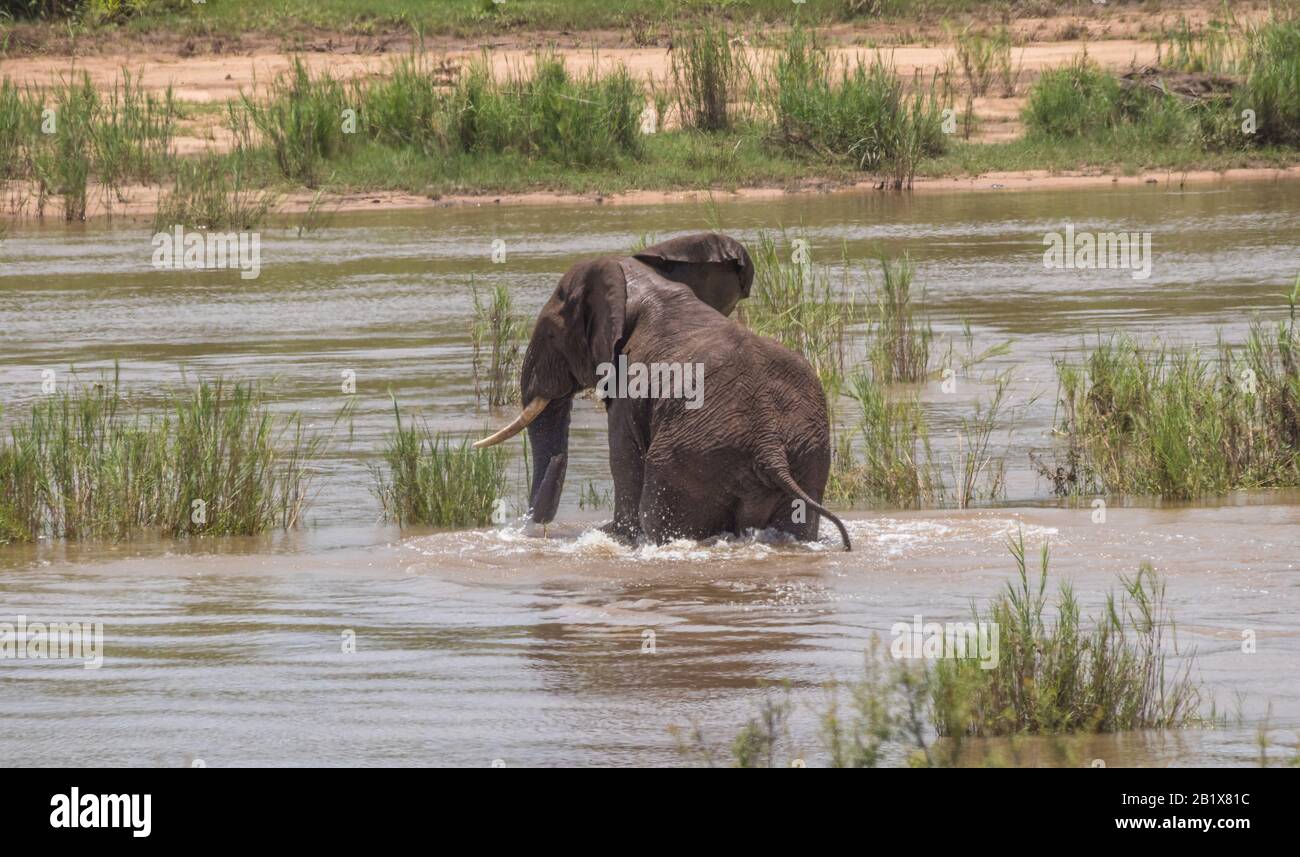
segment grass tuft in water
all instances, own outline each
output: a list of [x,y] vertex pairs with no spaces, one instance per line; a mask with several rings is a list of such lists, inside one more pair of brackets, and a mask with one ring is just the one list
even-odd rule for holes
[[943,493],[941,474],[934,464],[927,425],[919,403],[914,397],[891,398],[864,371],[860,370],[849,379],[848,394],[858,406],[856,430],[839,436],[827,492],[832,501],[847,503],[866,501],[895,508],[915,508],[938,501]]
[[892,260],[880,256],[881,278],[874,292],[874,313],[871,319],[872,344],[869,357],[876,382],[884,384],[899,382],[914,383],[922,381],[928,376],[931,344],[933,333],[928,318],[917,319],[916,304],[925,302],[923,294],[915,299],[912,291],[913,269],[909,259],[906,255],[900,260]]
[[[1058,361],[1059,398],[1063,462],[1057,469],[1043,468],[1061,494],[1102,494],[1155,496],[1184,500],[1236,490],[1300,485],[1300,332],[1293,317],[1274,326],[1255,323],[1243,348],[1221,345],[1217,355],[1207,356],[1196,350],[1174,350],[1164,346],[1145,348],[1124,337],[1097,342],[1079,365]],[[1300,292],[1300,280],[1291,295]]]
[[[1008,544],[1017,569],[1005,592],[993,598],[984,612],[975,611],[969,623],[953,623],[956,633],[984,621],[997,643],[997,658],[954,655],[923,661],[904,658],[874,636],[868,646],[861,678],[830,686],[827,704],[817,710],[821,756],[831,768],[997,766],[1020,763],[1020,740],[1031,734],[1046,737],[1060,764],[1079,765],[1079,743],[1090,735],[1134,730],[1188,728],[1212,721],[1203,711],[1200,686],[1191,677],[1196,661],[1196,651],[1179,652],[1167,636],[1175,625],[1167,607],[1165,582],[1146,564],[1133,576],[1120,576],[1120,594],[1108,594],[1103,612],[1087,620],[1068,582],[1061,585],[1051,617],[1047,594],[1048,551],[1044,545],[1037,574],[1029,570],[1022,534]],[[707,741],[700,728],[675,730],[680,751],[708,765],[729,764],[738,767],[781,767],[818,761],[793,744],[790,725],[795,709],[788,690],[784,699],[769,697],[722,751]],[[969,741],[973,737],[1003,737],[1005,742]],[[1171,654],[1182,657],[1180,666],[1169,663]]]
[[1095,733],[1186,727],[1200,722],[1200,691],[1190,676],[1196,652],[1187,652],[1182,667],[1171,668],[1167,661],[1170,649],[1177,653],[1176,643],[1166,645],[1165,635],[1175,627],[1166,605],[1165,583],[1147,562],[1132,577],[1120,576],[1121,593],[1107,595],[1104,612],[1085,622],[1077,597],[1067,582],[1059,586],[1055,621],[1047,616],[1048,548],[1042,546],[1038,575],[1029,572],[1022,533],[1009,544],[1018,572],[1003,594],[993,600],[985,612],[974,611],[971,619],[997,628],[999,657],[995,668],[983,669],[978,657],[937,660],[929,679],[935,729],[940,736],[1086,732]]
[[527,337],[527,328],[523,319],[516,314],[512,296],[504,283],[493,286],[486,300],[471,281],[471,290],[474,307],[474,320],[472,329],[473,351],[472,366],[476,398],[485,399],[489,408],[510,404],[519,401],[519,389],[515,381],[521,352]]
[[843,385],[846,369],[848,330],[860,315],[849,279],[848,265],[844,264],[841,282],[836,284],[831,267],[814,264],[806,239],[791,240],[783,232],[778,238],[765,232],[760,234],[756,244],[752,245],[755,276],[749,299],[741,303],[737,310],[739,319],[758,334],[774,338],[806,358],[820,377],[830,401],[836,397]]
[[115,377],[110,381],[72,387],[36,402],[26,420],[12,424],[0,448],[0,525],[7,538],[125,539],[147,528],[169,535],[247,535],[296,526],[309,500],[310,461],[325,439],[308,437],[298,416],[273,416],[262,391],[251,384],[219,380],[202,382],[190,392],[169,395],[163,413],[146,413],[125,395]]
[[425,421],[404,423],[398,405],[394,402],[395,430],[389,435],[383,454],[383,464],[372,467],[376,495],[381,502],[385,518],[396,521],[400,526],[417,525],[444,527],[473,527],[491,524],[499,501],[504,502],[507,488],[506,466],[507,454],[501,446],[475,451],[467,439],[456,443],[448,435],[432,432]]

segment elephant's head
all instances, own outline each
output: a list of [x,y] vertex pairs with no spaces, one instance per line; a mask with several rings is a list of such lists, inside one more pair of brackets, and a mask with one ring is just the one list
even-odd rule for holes
[[724,315],[730,316],[739,301],[748,297],[754,277],[754,265],[747,251],[737,240],[717,233],[698,233],[672,239],[646,248],[634,255],[636,259],[654,268],[662,277],[687,285],[703,301]]
[[[530,497],[530,517],[536,524],[553,520],[560,500],[567,464],[569,425],[574,394],[596,386],[600,363],[614,363],[627,334],[627,284],[619,259],[607,258],[573,266],[540,311],[522,364],[520,385],[523,410],[512,423],[474,445],[477,449],[499,444],[527,428],[533,467]],[[690,287],[702,301],[727,315],[748,294],[753,278],[753,264],[744,248],[733,239],[707,232],[678,238],[645,249],[634,257],[659,271],[660,275]]]

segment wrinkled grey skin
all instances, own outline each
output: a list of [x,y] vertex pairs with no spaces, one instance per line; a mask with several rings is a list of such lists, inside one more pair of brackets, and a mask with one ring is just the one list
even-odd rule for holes
[[529,515],[537,524],[552,521],[559,503],[567,464],[569,425],[574,394],[597,385],[597,366],[626,354],[628,362],[704,364],[702,408],[688,409],[682,398],[605,398],[615,510],[609,531],[626,540],[645,538],[655,542],[773,528],[803,540],[816,540],[821,513],[833,520],[849,550],[849,536],[840,520],[820,505],[832,458],[825,398],[817,376],[806,360],[773,340],[760,337],[728,317],[749,293],[754,275],[753,261],[740,243],[723,235],[703,233],[672,239],[625,258],[607,257],[574,264],[540,312],[520,371],[523,403],[543,396],[551,401],[527,429],[533,462]]

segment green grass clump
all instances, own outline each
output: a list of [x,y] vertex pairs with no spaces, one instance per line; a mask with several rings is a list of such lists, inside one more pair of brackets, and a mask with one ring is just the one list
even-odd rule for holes
[[42,123],[53,122],[53,133],[47,133],[48,124],[28,141],[31,149],[30,161],[39,192],[38,210],[42,210],[47,196],[56,196],[62,199],[64,220],[69,221],[85,220],[87,213],[88,184],[95,150],[95,121],[100,109],[100,99],[87,72],[80,80],[64,80],[47,95],[52,97],[54,114],[49,117],[42,117]]
[[28,160],[31,142],[39,132],[41,109],[39,98],[28,90],[21,89],[6,77],[0,80],[0,180],[22,177],[29,172]]
[[[1070,65],[1044,72],[1030,91],[1025,116],[1029,136],[1059,141],[1078,139],[1106,140],[1118,148],[1150,146],[1189,146],[1198,150],[1218,147],[1231,141],[1231,109],[1225,97],[1190,102],[1140,85],[1129,86],[1085,57],[1074,60]],[[1244,143],[1238,134],[1237,144]]]
[[246,158],[236,153],[228,156],[209,155],[176,163],[173,186],[161,194],[154,219],[154,231],[165,231],[177,225],[199,229],[227,229],[247,231],[259,228],[278,199],[274,191],[254,189],[248,175],[249,167]]
[[61,198],[64,220],[73,221],[86,219],[90,181],[93,177],[110,192],[130,181],[156,182],[168,167],[177,111],[170,89],[160,96],[145,93],[137,80],[124,70],[122,79],[102,98],[87,73],[62,79],[46,90],[20,89],[6,79],[0,82],[0,179],[31,180],[37,185],[37,212],[42,215],[48,197]]
[[473,352],[472,365],[476,395],[491,407],[507,405],[518,401],[519,390],[515,380],[522,348],[528,337],[527,327],[523,319],[516,314],[512,297],[505,283],[497,284],[485,300],[471,282],[475,316],[472,330]]
[[1079,366],[1058,362],[1061,415],[1059,429],[1065,445],[1065,461],[1055,474],[1058,494],[1099,493],[1189,499],[1236,490],[1300,485],[1300,334],[1293,318],[1273,328],[1256,323],[1242,349],[1222,346],[1218,355],[1208,357],[1195,350],[1176,351],[1160,346],[1144,349],[1126,338],[1098,342]]
[[1119,99],[1119,80],[1083,56],[1063,67],[1044,71],[1030,90],[1024,118],[1029,131],[1050,138],[1066,138],[1083,136],[1111,127],[1115,120],[1115,106]]
[[838,286],[830,268],[814,264],[806,240],[797,243],[781,234],[781,248],[772,234],[762,233],[752,248],[755,276],[750,297],[738,307],[738,318],[755,332],[775,339],[807,358],[832,399],[841,388],[846,371],[848,329],[859,316],[846,264]]
[[394,63],[387,77],[365,84],[358,81],[353,82],[354,101],[361,105],[361,117],[366,135],[371,139],[391,147],[414,149],[425,155],[433,155],[446,149],[449,121],[444,83],[445,69],[422,51],[414,51],[409,55],[401,58]]
[[744,52],[733,45],[732,35],[721,21],[711,21],[675,33],[671,58],[671,75],[676,91],[680,120],[683,127],[710,132],[729,130],[734,123],[732,102],[739,101],[750,78],[750,71]]
[[1243,66],[1247,78],[1237,97],[1238,114],[1245,108],[1256,112],[1257,128],[1254,138],[1260,144],[1300,145],[1300,17],[1277,18],[1249,31]]
[[0,526],[8,538],[124,539],[150,528],[167,535],[248,535],[297,525],[307,504],[310,471],[308,460],[322,441],[307,437],[297,416],[277,418],[270,412],[263,393],[253,385],[219,380],[200,383],[192,392],[170,395],[163,413],[145,413],[128,399],[114,380],[71,388],[37,401],[26,420],[10,425],[8,441],[0,442]]
[[542,52],[534,57],[531,70],[514,69],[503,81],[494,76],[486,56],[472,63],[458,81],[450,103],[450,137],[455,148],[464,153],[513,153],[572,166],[589,166],[615,163],[623,156],[637,157],[643,152],[639,121],[645,98],[640,86],[622,65],[603,75],[595,67],[580,75],[570,74],[561,56]]
[[1121,596],[1108,595],[1103,613],[1085,622],[1078,601],[1068,582],[1060,585],[1054,622],[1045,615],[1047,604],[1048,549],[1042,548],[1037,579],[1028,572],[1023,535],[1010,544],[1018,575],[984,612],[974,611],[971,620],[995,625],[999,640],[997,666],[985,669],[976,657],[937,660],[928,679],[936,732],[941,736],[1088,733],[1187,727],[1200,721],[1200,693],[1190,676],[1195,652],[1191,652],[1181,668],[1168,669],[1165,633],[1175,627],[1165,604],[1165,584],[1146,562],[1133,577],[1121,576]]
[[493,515],[506,493],[506,452],[500,446],[476,451],[466,439],[455,445],[449,436],[431,431],[425,422],[404,426],[396,401],[394,405],[395,429],[389,437],[383,453],[383,465],[372,468],[376,494],[382,505],[385,517],[394,520],[401,526],[416,525],[447,527],[474,527],[493,523]]
[[[1000,766],[1021,764],[1024,736],[1041,736],[1058,764],[1079,766],[1088,736],[1132,730],[1188,728],[1213,721],[1213,710],[1204,714],[1199,683],[1194,680],[1195,651],[1180,652],[1166,637],[1175,624],[1166,605],[1166,585],[1147,564],[1132,577],[1120,576],[1120,595],[1108,594],[1102,614],[1086,619],[1068,582],[1061,585],[1052,617],[1046,595],[1048,553],[1044,545],[1038,575],[1028,570],[1022,535],[1009,544],[1017,571],[1005,590],[963,624],[973,631],[984,621],[998,646],[996,663],[976,652],[922,661],[889,657],[878,635],[868,644],[862,676],[830,687],[827,705],[818,709],[820,756],[802,750],[791,738],[790,719],[796,708],[790,698],[767,698],[729,743],[718,749],[699,730],[674,730],[681,751],[709,765],[767,768],[818,763],[838,768]],[[991,736],[1011,740],[971,742],[969,738]],[[1181,665],[1170,665],[1171,654],[1185,657]]]
[[241,92],[241,102],[246,113],[273,151],[276,163],[284,176],[310,187],[316,187],[323,177],[324,163],[358,143],[361,137],[345,132],[347,117],[343,111],[358,109],[344,84],[325,71],[313,75],[299,57],[295,57],[291,68],[270,82],[268,99],[260,100]]
[[884,174],[893,188],[910,187],[919,160],[940,154],[947,148],[942,128],[942,108],[934,85],[915,79],[909,93],[900,77],[878,54],[873,61],[836,69],[827,48],[811,33],[798,28],[791,31],[777,56],[765,89],[779,140],[789,147],[810,149],[826,158],[851,161],[860,169]]
[[144,91],[138,79],[133,81],[131,73],[124,69],[120,83],[116,80],[102,103],[101,113],[94,127],[94,160],[96,176],[104,184],[114,186],[133,180],[148,183],[158,182],[168,166],[177,113],[177,106],[170,85],[160,97]]

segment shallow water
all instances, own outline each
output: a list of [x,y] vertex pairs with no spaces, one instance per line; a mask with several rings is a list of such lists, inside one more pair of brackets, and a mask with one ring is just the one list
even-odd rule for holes
[[[968,321],[977,351],[1010,338],[1012,351],[979,367],[983,375],[1011,368],[1018,425],[1008,455],[1007,496],[989,509],[848,513],[857,551],[844,555],[831,537],[805,547],[756,538],[626,549],[591,531],[601,513],[577,508],[579,486],[608,487],[603,419],[593,402],[578,403],[565,507],[546,535],[514,528],[457,533],[401,532],[380,523],[367,468],[391,423],[389,392],[440,428],[473,433],[503,417],[476,409],[469,367],[470,284],[508,283],[530,316],[573,260],[709,224],[705,206],[468,208],[347,216],[302,239],[290,228],[264,234],[261,278],[245,282],[232,272],[154,272],[144,227],[13,229],[0,246],[0,391],[8,420],[41,394],[42,369],[91,378],[119,363],[125,385],[146,395],[195,376],[220,373],[271,380],[280,407],[312,413],[326,427],[341,404],[340,372],[357,373],[355,433],[332,444],[306,529],[268,539],[0,548],[0,616],[104,622],[107,657],[98,671],[69,662],[0,661],[0,762],[12,764],[491,764],[680,764],[670,726],[694,726],[721,745],[754,713],[766,682],[789,681],[798,704],[793,733],[816,765],[815,715],[827,680],[854,676],[869,636],[922,613],[928,622],[963,618],[1013,571],[1005,540],[1021,530],[1031,548],[1050,541],[1053,579],[1069,579],[1088,608],[1145,560],[1167,574],[1180,652],[1195,648],[1207,693],[1245,722],[1210,731],[1097,739],[1080,752],[1111,764],[1252,764],[1258,720],[1270,705],[1274,740],[1290,746],[1300,725],[1300,619],[1297,615],[1300,493],[1253,492],[1201,507],[1110,507],[1105,523],[1093,524],[1091,508],[1055,508],[1027,453],[1049,446],[1055,387],[1052,361],[1101,330],[1193,343],[1240,340],[1253,317],[1281,318],[1283,289],[1300,265],[1300,186],[1243,183],[1181,192],[1152,188],[1060,192],[832,196],[718,205],[725,229],[750,240],[758,229],[802,228],[820,261],[848,252],[856,285],[873,250],[912,254],[940,336],[957,338]],[[1151,230],[1155,259],[1149,280],[1121,272],[1045,271],[1041,235],[1069,220],[1081,228]],[[934,384],[922,391],[941,455],[987,384],[969,376],[949,395]],[[1258,652],[1241,653],[1242,631],[1256,633]],[[491,263],[492,241],[505,241],[506,263]],[[356,652],[342,652],[343,632],[355,632]],[[655,653],[641,652],[651,630]]]

